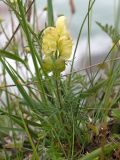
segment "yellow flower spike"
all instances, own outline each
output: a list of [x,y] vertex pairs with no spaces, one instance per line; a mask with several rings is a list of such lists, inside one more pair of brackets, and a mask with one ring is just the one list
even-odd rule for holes
[[62,16],[58,17],[58,18],[56,22],[56,27],[57,31],[60,36],[64,34],[68,34],[67,27],[67,20],[65,16]]
[[[65,70],[65,60],[68,60],[70,58],[72,51],[72,40],[69,33],[67,29],[66,20],[67,19],[63,16],[60,16],[56,22],[56,26],[54,27],[48,27],[43,31],[42,38],[42,50],[45,58],[44,59],[43,66],[47,72],[49,72],[53,71],[54,73],[58,73],[58,74],[64,70]],[[58,56],[55,55],[58,53]]]
[[68,59],[70,58],[72,51],[72,39],[68,36],[63,36],[59,39],[58,44],[59,48],[60,56],[61,57],[67,60]]
[[54,69],[53,65],[53,61],[49,55],[48,57],[44,58],[43,65],[43,67],[46,72],[50,72],[53,71],[53,67]]
[[57,50],[57,41],[59,37],[58,36],[57,31],[55,27],[49,27],[47,28],[43,31],[43,34],[42,45],[42,49],[43,53],[47,56],[51,56],[50,55]]

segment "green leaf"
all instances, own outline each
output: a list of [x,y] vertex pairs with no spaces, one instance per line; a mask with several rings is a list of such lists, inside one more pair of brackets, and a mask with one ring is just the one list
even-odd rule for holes
[[0,49],[0,56],[3,57],[11,59],[22,63],[26,66],[25,61],[24,63],[24,59],[23,61],[19,56],[7,51]]
[[[93,160],[95,158],[99,157],[102,153],[102,148],[99,148],[97,149],[92,152],[87,154],[78,160]],[[120,147],[120,144],[116,144],[118,143],[114,144],[111,143],[104,146],[104,155],[110,155],[111,153],[112,152],[119,147]]]
[[120,109],[113,109],[112,112],[112,116],[115,118],[120,119]]
[[5,60],[3,60],[0,56],[0,59],[3,65],[12,79],[19,90],[21,94],[29,105],[29,108],[30,106],[33,110],[34,109],[34,105],[31,101],[31,99],[22,85],[19,81],[19,80],[14,71],[11,65],[8,63],[9,65],[9,69],[6,63],[5,64]]
[[105,33],[109,35],[114,43],[115,43],[120,39],[120,35],[116,29],[111,25],[105,24],[107,25],[102,25],[101,23],[97,22],[96,23]]

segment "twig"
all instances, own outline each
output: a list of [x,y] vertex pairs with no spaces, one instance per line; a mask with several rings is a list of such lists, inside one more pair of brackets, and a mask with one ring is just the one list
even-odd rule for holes
[[[4,48],[5,51],[9,45],[17,32],[20,26],[20,23],[19,23],[12,35],[8,42]],[[29,6],[29,7],[26,12],[25,14],[27,14],[31,8],[35,0],[33,0]]]
[[[38,83],[38,81],[33,81],[35,82],[31,81],[33,82],[27,82],[20,85],[25,86],[29,88],[30,86],[32,90],[33,89],[41,94],[43,94],[43,93],[35,88],[34,88],[29,85],[32,85],[36,83]],[[10,84],[8,85],[2,85],[0,86],[0,90],[4,90],[6,88],[16,87],[16,85],[14,84]],[[47,94],[46,94],[48,97],[53,98],[51,95]],[[17,95],[16,98],[19,98]],[[8,92],[11,94],[13,93]],[[14,93],[13,96],[15,96]],[[20,83],[20,82],[19,81],[19,83]]]
[[62,77],[70,75],[76,73],[89,69],[100,65],[106,63],[113,61],[115,61],[120,60],[120,57],[118,57],[116,58],[107,60],[103,62],[103,61],[99,63],[97,63],[93,65],[91,65],[87,67],[73,72],[68,74],[62,75]]

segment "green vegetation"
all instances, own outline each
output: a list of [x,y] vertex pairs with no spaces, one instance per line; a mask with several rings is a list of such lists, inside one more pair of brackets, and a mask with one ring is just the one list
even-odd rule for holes
[[[99,64],[88,67],[89,73],[85,75],[80,74],[80,72],[76,73],[73,70],[74,59],[83,28],[86,22],[88,25],[88,36],[89,58],[91,62],[90,39],[90,24],[92,7],[94,6],[95,0],[89,0],[88,11],[83,19],[82,26],[81,24],[73,57],[70,74],[64,76],[60,73],[65,67],[64,65],[68,63],[68,59],[56,64],[57,59],[60,54],[57,49],[52,57],[46,58],[51,58],[52,64],[55,60],[55,66],[52,73],[50,73],[46,70],[44,62],[44,53],[42,53],[42,42],[44,30],[39,32],[35,29],[36,21],[36,5],[34,0],[28,5],[21,0],[5,0],[4,2],[8,5],[9,9],[13,11],[19,22],[19,24],[12,37],[8,42],[5,47],[0,49],[0,61],[2,68],[0,91],[0,154],[0,160],[83,160],[111,160],[114,158],[119,159],[120,151],[120,71],[120,65],[119,61],[120,47],[120,36],[118,26],[119,22],[117,22],[117,26],[104,25],[97,21],[98,26],[110,36],[113,42],[113,44],[105,60]],[[54,26],[53,7],[52,0],[47,0],[48,22],[48,26]],[[21,40],[23,45],[21,50],[17,44],[16,40],[14,37],[19,29],[22,36]],[[29,22],[29,17],[33,8],[33,26]],[[96,78],[101,70],[104,70],[105,77]],[[14,84],[8,84],[7,80],[8,73]],[[30,56],[35,70],[31,72],[31,65],[29,61]],[[97,67],[97,71],[93,74],[91,70],[92,67]],[[11,66],[9,59],[15,62],[16,67]],[[26,74],[25,78],[21,73],[21,66]],[[61,63],[63,64],[62,69],[56,67],[62,64]],[[17,93],[12,91],[17,88]],[[116,14],[119,17],[118,13],[120,8],[118,8],[118,12]],[[64,36],[69,36],[66,32]],[[65,40],[65,44],[69,46],[67,40],[67,44]],[[2,25],[2,21],[0,21],[0,25]],[[4,95],[5,102],[2,97]]]

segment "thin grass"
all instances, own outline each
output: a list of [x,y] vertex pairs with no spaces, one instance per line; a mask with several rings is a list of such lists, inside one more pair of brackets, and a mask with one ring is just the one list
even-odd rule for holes
[[[90,14],[96,0],[89,0],[87,12],[80,27],[72,61],[71,72],[67,75],[50,74],[46,73],[42,65],[43,59],[41,48],[41,33],[43,32],[37,33],[35,30],[35,26],[36,16],[34,19],[34,24],[30,25],[26,15],[30,9],[34,9],[34,16],[36,15],[36,5],[32,8],[31,7],[34,2],[33,0],[27,10],[23,1],[18,0],[16,4],[17,8],[9,1],[5,1],[12,10],[13,10],[17,17],[19,22],[19,25],[8,42],[4,49],[0,49],[0,61],[3,66],[3,70],[4,84],[0,88],[0,96],[4,92],[7,101],[2,103],[2,107],[0,109],[0,125],[1,123],[1,119],[5,116],[9,118],[12,126],[0,126],[3,136],[0,132],[0,136],[10,138],[11,142],[14,142],[14,150],[15,154],[10,150],[10,155],[7,148],[3,148],[5,159],[13,159],[22,160],[28,156],[27,154],[31,155],[31,159],[35,160],[44,159],[61,160],[65,159],[72,160],[76,159],[85,160],[91,160],[95,158],[104,158],[107,156],[111,158],[115,149],[116,152],[119,147],[119,142],[115,144],[116,140],[113,136],[113,131],[109,125],[112,121],[120,120],[119,114],[115,110],[115,106],[119,111],[119,103],[120,99],[119,92],[119,80],[120,74],[119,67],[120,69],[119,61],[120,57],[115,57],[111,59],[107,59],[109,55],[113,52],[118,43],[118,41],[113,45],[104,61],[95,65],[91,65],[91,41],[90,26],[91,20]],[[88,27],[88,45],[90,65],[86,68],[78,70],[77,72],[73,72],[73,68],[75,56],[79,41],[81,37],[82,31],[86,22]],[[30,70],[30,66],[20,53],[16,55],[14,51],[10,52],[8,47],[10,44],[18,29],[20,29],[24,46],[28,46],[30,50],[30,53],[34,67],[35,73]],[[95,79],[101,69],[99,68],[95,75],[91,72],[93,67],[99,67],[100,64],[104,64],[108,65],[114,62],[118,63],[114,63],[114,67],[105,68],[106,79],[103,78]],[[47,0],[48,22],[48,26],[54,26],[53,7],[53,0]],[[24,67],[27,74],[26,80],[19,72],[19,63]],[[76,74],[79,72],[88,69],[91,70],[90,80],[87,75]],[[6,74],[7,72],[13,81],[13,85],[6,82]],[[16,69],[7,61],[7,58],[14,60],[16,63]],[[22,145],[21,150],[17,150],[17,140],[19,139]],[[18,94],[12,92],[13,87],[17,88]],[[29,59],[23,49],[25,59],[26,57],[28,61]],[[109,137],[106,136],[109,130],[111,131]],[[5,131],[12,131],[12,136]],[[112,117],[109,116],[110,112],[112,112]],[[6,142],[2,141],[4,147]],[[116,134],[119,138],[119,134],[115,131]],[[115,126],[117,128],[116,123]]]

